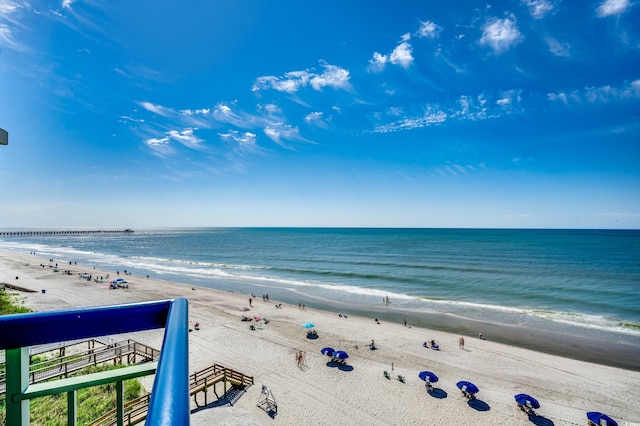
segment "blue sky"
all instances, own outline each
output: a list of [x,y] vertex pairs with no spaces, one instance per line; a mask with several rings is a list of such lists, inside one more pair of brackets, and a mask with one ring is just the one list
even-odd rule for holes
[[423,2],[419,1],[318,2],[224,0],[205,2],[71,0],[55,1],[0,0],[0,126],[9,132],[9,145],[0,147],[0,227],[303,226],[571,228],[640,228],[640,4],[627,0],[586,1],[540,0]]

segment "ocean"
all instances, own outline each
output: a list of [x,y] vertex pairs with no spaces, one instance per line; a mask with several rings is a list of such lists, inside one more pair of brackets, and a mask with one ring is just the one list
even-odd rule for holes
[[428,325],[428,318],[440,317],[439,328],[446,328],[447,318],[458,326],[466,321],[507,325],[517,325],[640,346],[640,231],[608,230],[370,229],[288,228],[178,228],[174,229],[135,229],[133,233],[0,237],[0,249],[29,253],[36,252],[39,256],[143,276],[147,275],[188,285],[207,287],[261,297],[266,294],[273,300],[330,310],[391,318],[407,317],[414,324]]

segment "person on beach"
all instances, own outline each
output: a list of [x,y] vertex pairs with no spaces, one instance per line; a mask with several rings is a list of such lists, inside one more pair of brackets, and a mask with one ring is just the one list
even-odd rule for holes
[[250,307],[252,307],[252,299],[250,296],[249,299],[248,299]]
[[465,338],[461,337],[459,339],[459,347],[462,351],[464,348],[464,339]]
[[407,325],[407,320],[405,317],[403,321],[405,328]]

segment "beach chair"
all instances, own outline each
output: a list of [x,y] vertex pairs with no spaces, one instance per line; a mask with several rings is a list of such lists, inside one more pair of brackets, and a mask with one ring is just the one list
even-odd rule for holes
[[405,379],[404,376],[400,375],[398,375],[397,378],[400,382],[405,383]]
[[531,406],[524,404],[517,403],[518,408],[522,411],[529,416],[535,416],[535,412]]
[[389,380],[391,379],[391,377],[389,373],[385,370],[384,373],[383,372],[385,378]]
[[269,414],[277,414],[277,404],[275,398],[270,389],[266,385],[262,385],[261,395],[260,396],[257,405],[259,407]]

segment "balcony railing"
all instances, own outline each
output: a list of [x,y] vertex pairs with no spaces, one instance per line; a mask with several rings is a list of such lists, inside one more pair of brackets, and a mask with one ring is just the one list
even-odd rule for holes
[[[124,389],[123,384],[124,380],[156,373],[146,423],[150,425],[188,425],[190,412],[189,405],[188,330],[188,303],[185,298],[121,305],[0,316],[0,350],[6,350],[6,413],[8,426],[30,425],[29,400],[47,395],[67,393],[67,419],[69,425],[76,425],[76,390],[109,383],[116,383],[118,425],[124,425]],[[43,383],[29,384],[29,346],[155,329],[164,328],[165,332],[159,361]]]

